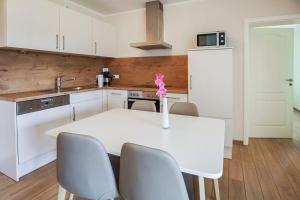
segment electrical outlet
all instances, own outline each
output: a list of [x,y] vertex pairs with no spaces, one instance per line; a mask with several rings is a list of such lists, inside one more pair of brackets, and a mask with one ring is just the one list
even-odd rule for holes
[[120,76],[118,75],[113,75],[113,79],[120,79]]

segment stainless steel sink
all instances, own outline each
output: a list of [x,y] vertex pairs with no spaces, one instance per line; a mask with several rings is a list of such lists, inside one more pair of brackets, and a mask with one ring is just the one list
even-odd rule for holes
[[66,92],[78,91],[90,88],[88,87],[79,86],[75,87],[62,88],[59,90],[55,89],[57,90],[53,90],[57,93],[64,92]]

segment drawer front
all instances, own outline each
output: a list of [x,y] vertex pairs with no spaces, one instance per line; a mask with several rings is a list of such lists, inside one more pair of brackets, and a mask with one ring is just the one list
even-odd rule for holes
[[128,95],[128,91],[126,90],[107,90],[107,95],[110,96],[116,97],[125,98],[127,99]]
[[187,94],[182,94],[172,93],[168,93],[167,96],[168,101],[177,102],[187,102],[188,97]]
[[102,91],[100,90],[96,91],[85,92],[73,94],[70,95],[70,103],[72,104],[80,102],[87,101],[95,99],[99,99],[99,101],[102,97]]
[[71,109],[70,105],[59,107],[31,113],[17,116],[17,121],[18,143],[18,158],[20,165],[30,160],[56,149],[56,138],[45,135],[45,132],[49,130],[66,124],[71,122]]

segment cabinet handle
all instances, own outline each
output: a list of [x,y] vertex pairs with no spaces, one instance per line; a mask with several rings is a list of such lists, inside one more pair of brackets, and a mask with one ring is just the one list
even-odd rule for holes
[[65,36],[62,37],[63,41],[63,50],[65,50]]
[[126,101],[124,101],[124,109],[126,109]]
[[60,35],[56,34],[56,49],[60,48],[59,47],[59,36]]
[[166,97],[167,99],[180,100],[180,98],[178,97]]
[[120,93],[111,93],[111,95],[116,95],[120,96],[122,94]]
[[97,55],[97,42],[94,43],[95,47],[95,55]]
[[74,106],[73,109],[73,121],[76,121],[76,111]]
[[190,89],[192,89],[192,75],[190,75]]

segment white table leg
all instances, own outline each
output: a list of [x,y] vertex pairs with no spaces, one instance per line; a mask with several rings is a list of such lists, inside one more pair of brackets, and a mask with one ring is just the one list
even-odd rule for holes
[[216,200],[220,200],[220,196],[219,187],[218,179],[214,179],[213,181],[214,183],[214,187],[216,198]]
[[203,177],[199,177],[199,184],[200,196],[200,200],[205,200],[205,185],[204,178]]
[[58,200],[65,200],[66,192],[66,190],[62,187],[59,185],[58,192]]

